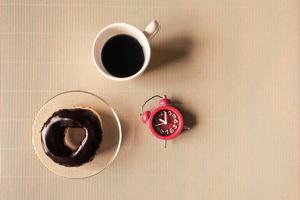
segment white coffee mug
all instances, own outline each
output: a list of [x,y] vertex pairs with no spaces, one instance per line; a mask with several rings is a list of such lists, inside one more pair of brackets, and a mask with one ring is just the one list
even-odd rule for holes
[[[119,81],[124,81],[133,79],[140,76],[144,72],[148,66],[150,60],[151,54],[151,50],[149,41],[158,33],[160,27],[158,22],[156,20],[152,20],[146,27],[144,31],[142,31],[134,26],[126,23],[114,23],[107,26],[100,31],[97,35],[94,41],[92,50],[93,60],[99,71],[106,77],[112,80]],[[142,47],[144,55],[144,61],[143,65],[140,70],[136,73],[130,76],[126,77],[117,77],[109,73],[104,66],[102,62],[101,53],[104,46],[109,39],[115,36],[121,34],[125,34],[130,36],[134,38],[139,42]]]

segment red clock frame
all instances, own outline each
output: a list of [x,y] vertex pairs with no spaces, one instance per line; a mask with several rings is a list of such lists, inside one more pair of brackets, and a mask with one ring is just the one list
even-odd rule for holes
[[[160,106],[154,109],[151,113],[148,123],[150,129],[154,136],[155,136],[160,139],[165,140],[170,140],[175,138],[176,137],[183,131],[184,123],[183,117],[179,110],[174,107],[167,105],[163,105],[165,106]],[[154,127],[154,118],[158,112],[164,111],[164,110],[173,112],[177,117],[178,119],[178,128],[172,134],[168,135],[162,135],[157,132]]]

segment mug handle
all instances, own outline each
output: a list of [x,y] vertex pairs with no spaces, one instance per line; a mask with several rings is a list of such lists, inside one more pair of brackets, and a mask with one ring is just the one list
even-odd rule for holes
[[158,33],[160,29],[160,25],[157,20],[152,20],[146,27],[144,31],[144,33],[148,39],[149,40],[150,40]]

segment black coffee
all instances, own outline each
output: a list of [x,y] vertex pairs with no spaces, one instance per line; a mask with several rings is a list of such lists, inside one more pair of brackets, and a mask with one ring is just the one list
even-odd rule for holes
[[142,47],[138,41],[134,38],[128,35],[122,34],[121,35],[117,35],[109,39],[105,44],[102,50],[101,58],[104,66],[109,73],[114,76],[119,77],[128,77],[137,73],[142,67],[144,63],[144,55]]

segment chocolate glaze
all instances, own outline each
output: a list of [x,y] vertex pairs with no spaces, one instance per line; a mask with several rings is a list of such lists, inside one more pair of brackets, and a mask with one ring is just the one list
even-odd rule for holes
[[[96,114],[92,111],[88,109],[78,108],[72,109],[63,109],[59,110],[52,115],[44,124],[41,131],[41,140],[44,151],[53,161],[62,165],[71,167],[74,166],[79,166],[87,162],[92,160],[99,146],[102,139],[102,129],[100,121]],[[64,139],[65,135],[65,129],[69,127],[76,128],[81,128],[85,130],[85,137],[79,146],[74,150],[65,145]]]

